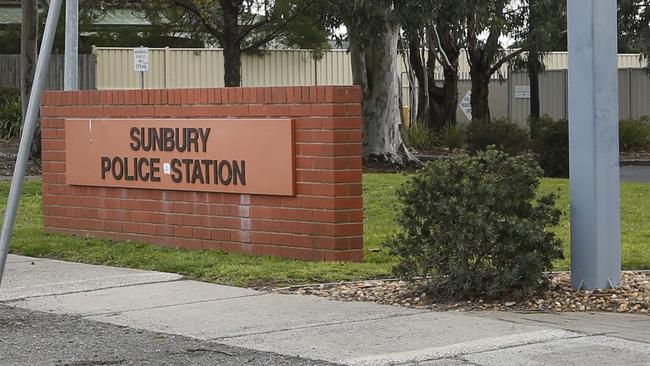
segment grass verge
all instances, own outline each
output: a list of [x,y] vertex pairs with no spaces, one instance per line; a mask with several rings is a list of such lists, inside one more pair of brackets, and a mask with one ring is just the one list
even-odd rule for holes
[[[232,285],[255,287],[377,278],[390,276],[395,260],[380,249],[380,245],[396,229],[395,218],[398,206],[395,191],[409,176],[402,174],[365,174],[364,179],[365,218],[364,223],[366,256],[364,263],[317,263],[265,257],[256,257],[240,254],[217,251],[193,251],[165,248],[125,241],[117,241],[44,234],[42,223],[41,186],[35,181],[26,184],[21,201],[11,248],[12,253],[30,256],[51,258],[77,262],[108,265],[178,273],[201,281]],[[622,183],[622,219],[623,265],[625,269],[650,269],[650,226],[645,224],[650,221],[650,184]],[[569,239],[568,204],[568,181],[559,179],[545,179],[542,184],[541,191],[555,193],[559,196],[558,203],[565,213],[556,233],[565,243],[567,258],[555,264],[558,270],[569,269],[568,245]],[[9,187],[9,182],[0,182],[0,206],[4,208]]]

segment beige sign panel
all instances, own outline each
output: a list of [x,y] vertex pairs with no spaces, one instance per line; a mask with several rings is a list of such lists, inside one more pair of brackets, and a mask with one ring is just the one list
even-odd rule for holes
[[290,196],[295,194],[293,123],[291,119],[65,119],[66,148],[66,183],[72,185],[98,186],[257,194]]

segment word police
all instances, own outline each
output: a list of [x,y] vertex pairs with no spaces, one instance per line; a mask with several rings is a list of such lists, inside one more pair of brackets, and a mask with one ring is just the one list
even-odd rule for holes
[[[171,176],[171,180],[175,183],[239,185],[246,185],[246,161],[206,159],[173,158],[166,162],[162,162],[160,158],[152,157],[116,157],[101,156],[101,175],[102,181],[110,177],[116,180],[160,182],[163,173]],[[132,127],[129,134],[131,141],[129,145],[132,151],[193,153],[207,153],[207,146],[211,128],[156,128]]]

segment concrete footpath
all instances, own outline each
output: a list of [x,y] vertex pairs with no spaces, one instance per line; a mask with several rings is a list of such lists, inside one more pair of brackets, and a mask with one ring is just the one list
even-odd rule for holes
[[650,316],[606,314],[553,314],[432,312],[357,302],[337,302],[317,297],[273,294],[246,289],[188,281],[178,275],[29,258],[11,255],[0,294],[0,304],[33,311],[70,316],[79,319],[206,341],[216,344],[304,359],[346,365],[606,365],[614,364],[650,365]]

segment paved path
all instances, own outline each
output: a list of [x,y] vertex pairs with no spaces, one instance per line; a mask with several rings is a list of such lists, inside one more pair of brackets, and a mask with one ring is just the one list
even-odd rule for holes
[[[613,364],[650,365],[650,317],[607,314],[543,314],[430,312],[358,302],[336,302],[316,297],[272,294],[246,289],[208,284],[185,280],[176,275],[11,256],[7,268],[6,281],[0,291],[0,299],[5,305],[42,313],[59,314],[94,323],[101,323],[190,338],[223,347],[229,346],[252,351],[301,358],[294,361],[314,360],[346,365],[584,365],[606,365]],[[286,358],[268,358],[268,365],[285,364]],[[177,347],[168,342],[161,347]]]
[[620,171],[621,180],[624,181],[631,182],[646,183],[650,182],[650,166],[644,165],[630,165],[626,166],[621,166]]

